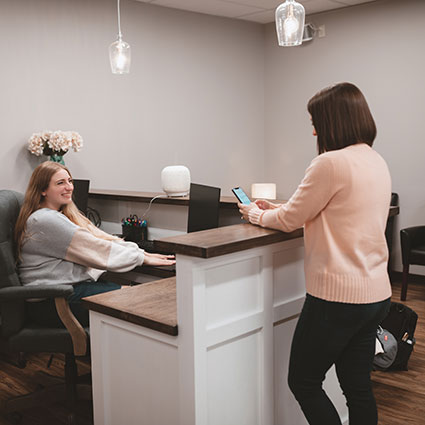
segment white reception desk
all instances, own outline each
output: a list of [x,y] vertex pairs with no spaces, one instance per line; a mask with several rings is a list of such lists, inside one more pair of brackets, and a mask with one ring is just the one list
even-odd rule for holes
[[[90,311],[91,343],[95,425],[303,425],[307,424],[287,384],[287,373],[292,335],[305,298],[302,229],[289,234],[241,224],[160,240],[157,245],[164,250],[177,253],[176,277],[137,286],[114,293],[99,295],[85,299]],[[345,423],[348,418],[345,403],[332,368],[324,384]]]

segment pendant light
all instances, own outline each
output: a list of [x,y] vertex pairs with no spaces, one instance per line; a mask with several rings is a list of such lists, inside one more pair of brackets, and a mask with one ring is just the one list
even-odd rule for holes
[[122,40],[122,36],[120,22],[120,0],[117,0],[118,22],[118,39],[110,45],[109,50],[111,69],[113,74],[128,74],[130,70],[131,58],[131,50],[129,44]]
[[302,44],[305,16],[305,11],[302,5],[294,0],[287,0],[278,6],[275,13],[276,28],[279,46],[296,46]]

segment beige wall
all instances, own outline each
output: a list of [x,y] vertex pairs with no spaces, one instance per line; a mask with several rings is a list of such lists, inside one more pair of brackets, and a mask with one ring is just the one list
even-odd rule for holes
[[140,190],[160,190],[160,171],[166,165],[183,164],[189,167],[194,182],[220,186],[226,193],[234,185],[261,180],[263,172],[264,106],[264,29],[263,25],[158,7],[130,0],[121,0],[121,20],[124,39],[131,44],[133,62],[129,76],[111,75],[107,47],[117,38],[116,0],[0,0],[0,39],[2,92],[0,103],[2,122],[0,173],[1,187],[23,190],[38,159],[26,151],[26,141],[33,132],[48,129],[76,130],[83,136],[85,145],[80,153],[69,152],[63,159],[76,177],[91,179],[92,187]]
[[425,95],[424,71],[425,67],[425,1],[421,0],[383,1],[310,16],[305,21],[325,26],[327,37],[314,40],[297,48],[281,48],[277,46],[274,25],[266,25],[265,56],[265,137],[266,179],[277,182],[280,196],[289,197],[301,179],[305,169],[316,154],[315,141],[311,134],[312,130],[306,106],[309,98],[320,89],[335,82],[350,81],[359,86],[367,98],[378,127],[378,134],[374,147],[387,161],[392,177],[394,191],[400,194],[401,212],[398,218],[394,255],[400,270],[398,229],[412,225],[425,223],[425,169],[423,162],[425,155],[424,129]]
[[86,144],[80,153],[67,153],[65,160],[76,177],[91,179],[92,187],[141,190],[160,190],[160,171],[164,166],[177,163],[190,167],[193,181],[220,186],[226,195],[234,184],[249,187],[251,182],[268,180],[277,182],[279,197],[289,197],[301,179],[305,169],[315,154],[315,145],[305,104],[318,89],[335,82],[347,80],[359,85],[366,95],[379,128],[376,148],[388,162],[393,180],[393,190],[400,194],[401,206],[398,228],[425,223],[423,116],[425,109],[424,69],[425,5],[424,0],[386,0],[311,16],[307,20],[326,27],[327,36],[297,48],[278,48],[273,24],[263,25],[164,8],[129,0],[122,0],[122,27],[125,40],[131,44],[133,56],[131,74],[127,76],[111,75],[107,48],[116,36],[116,0],[0,0],[1,101],[0,108],[2,127],[0,167],[1,187],[23,190],[38,159],[26,152],[26,142],[31,133],[45,129],[78,130]]

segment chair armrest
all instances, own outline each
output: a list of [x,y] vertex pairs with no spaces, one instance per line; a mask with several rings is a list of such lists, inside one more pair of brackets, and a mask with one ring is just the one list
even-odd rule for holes
[[409,258],[411,250],[421,245],[425,244],[425,226],[414,226],[416,227],[405,228],[400,231],[400,235],[402,255],[402,259],[403,265],[407,265],[409,262]]
[[42,298],[54,298],[57,311],[59,317],[70,334],[73,344],[73,348],[75,356],[81,356],[86,354],[88,337],[84,329],[73,314],[66,299],[74,290],[72,285],[36,285],[32,286],[21,286],[0,288],[0,304],[5,304],[10,305],[10,301],[19,301],[23,302],[27,299]]
[[19,286],[0,288],[0,301],[7,300],[22,300],[36,298],[44,298],[67,297],[72,294],[74,290],[72,285],[36,285],[32,286]]
[[78,356],[82,356],[86,354],[87,350],[87,335],[85,331],[81,325],[75,317],[70,309],[69,305],[65,298],[57,297],[55,299],[55,303],[58,314],[61,320],[70,334],[73,342],[74,355]]

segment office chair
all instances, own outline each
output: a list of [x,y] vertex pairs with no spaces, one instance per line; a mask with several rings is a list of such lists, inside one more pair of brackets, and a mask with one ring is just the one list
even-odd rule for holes
[[[389,254],[388,264],[387,268],[389,276],[391,277],[393,269],[392,264],[392,250],[393,240],[394,228],[395,224],[394,222],[395,216],[388,217],[385,233]],[[390,206],[399,206],[399,195],[396,193],[392,193],[391,196]]]
[[[23,200],[23,194],[8,190],[0,190],[0,345],[3,350],[15,353],[65,353],[65,384],[46,387],[34,393],[22,396],[15,397],[6,401],[3,407],[11,423],[19,423],[21,417],[20,410],[42,404],[46,404],[66,398],[69,406],[68,424],[72,425],[76,424],[75,411],[77,392],[86,399],[91,397],[91,385],[76,384],[78,376],[75,356],[86,356],[89,336],[87,328],[83,329],[70,310],[66,298],[74,292],[71,285],[22,286],[16,270],[16,266],[13,234],[15,225]],[[26,317],[25,300],[33,298],[53,298],[59,315],[66,328],[53,328],[42,327],[29,322]]]
[[402,281],[401,300],[405,302],[407,294],[408,282],[409,268],[410,264],[419,265],[425,265],[425,226],[414,226],[416,227],[405,228],[400,231],[401,248],[402,254],[403,272]]

